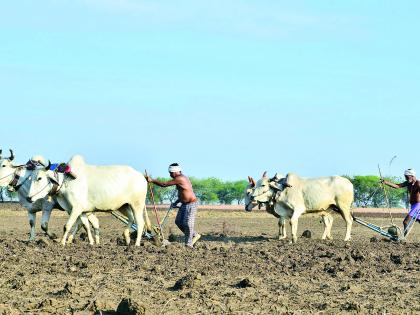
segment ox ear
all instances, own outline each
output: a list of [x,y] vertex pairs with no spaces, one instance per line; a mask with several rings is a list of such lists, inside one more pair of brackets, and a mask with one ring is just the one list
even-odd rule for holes
[[279,173],[277,173],[274,175],[275,176],[271,178],[270,181],[281,182],[284,178],[285,180],[285,176]]
[[251,177],[250,176],[251,182],[251,187],[255,187],[256,185],[256,184],[255,180]]
[[270,187],[277,191],[279,191],[283,190],[283,185],[274,181],[271,181],[269,184]]
[[251,187],[255,187],[255,182],[253,178],[249,176],[248,175],[248,179],[250,186]]
[[56,173],[52,172],[47,172],[47,176],[50,181],[58,185],[60,184],[59,181],[60,180],[53,175]]

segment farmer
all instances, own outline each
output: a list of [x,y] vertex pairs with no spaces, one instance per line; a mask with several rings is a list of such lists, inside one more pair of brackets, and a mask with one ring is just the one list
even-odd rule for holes
[[381,179],[382,183],[396,189],[406,187],[410,195],[410,200],[411,209],[408,214],[405,218],[403,222],[404,226],[404,232],[406,229],[407,225],[413,217],[417,217],[417,221],[420,222],[420,216],[417,214],[420,209],[420,181],[416,179],[416,174],[414,169],[407,169],[404,174],[406,181],[402,183],[398,184],[393,183],[385,180],[386,179]]
[[178,199],[170,206],[174,208],[179,208],[175,221],[175,222],[178,227],[185,235],[185,245],[192,248],[202,235],[195,232],[194,227],[195,219],[197,208],[197,199],[194,193],[191,182],[186,176],[182,174],[182,170],[178,163],[172,163],[168,169],[170,176],[173,180],[162,182],[147,176],[146,179],[149,183],[153,183],[161,187],[166,187],[175,185],[178,191]]

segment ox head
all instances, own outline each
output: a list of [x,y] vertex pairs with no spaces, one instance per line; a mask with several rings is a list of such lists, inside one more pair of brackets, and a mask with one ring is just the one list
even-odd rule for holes
[[50,194],[54,187],[54,185],[59,185],[62,183],[62,179],[56,177],[56,174],[52,171],[48,170],[49,168],[49,164],[46,168],[42,169],[35,169],[27,182],[27,191],[28,191],[26,200],[31,203],[43,198]]
[[276,193],[283,190],[288,186],[286,182],[286,178],[282,175],[277,172],[274,177],[270,178],[266,175],[266,171],[260,180],[256,184],[251,195],[251,200],[258,203],[266,203],[270,202]]
[[245,205],[245,210],[248,211],[252,211],[254,207],[258,205],[259,204],[255,201],[253,201],[251,196],[253,192],[253,190],[256,185],[255,181],[252,177],[248,176],[248,181],[249,183],[245,191],[245,199],[244,197]]
[[273,194],[272,190],[270,187],[270,180],[267,176],[266,173],[268,172],[264,172],[260,180],[258,180],[255,186],[251,195],[251,199],[255,202],[260,203],[265,203],[269,201]]
[[0,150],[0,186],[7,186],[11,181],[14,175],[17,166],[13,165],[12,161],[15,159],[14,155],[12,150],[10,150],[10,156],[8,157],[3,157],[2,154],[2,150]]

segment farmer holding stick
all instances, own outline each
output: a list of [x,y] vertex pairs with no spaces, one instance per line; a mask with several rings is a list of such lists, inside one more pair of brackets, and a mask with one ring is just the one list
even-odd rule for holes
[[179,208],[175,221],[175,222],[178,227],[185,235],[185,245],[193,249],[194,244],[198,241],[201,235],[195,232],[194,228],[195,218],[197,210],[197,199],[195,195],[190,181],[187,176],[182,174],[182,170],[178,163],[172,163],[168,169],[169,173],[172,180],[164,182],[159,181],[148,176],[146,176],[146,180],[161,187],[176,186],[178,193],[178,199],[170,206],[174,208]]

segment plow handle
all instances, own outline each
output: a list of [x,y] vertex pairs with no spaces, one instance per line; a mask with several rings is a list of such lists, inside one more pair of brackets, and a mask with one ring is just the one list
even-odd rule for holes
[[[149,191],[150,191],[150,195],[152,200],[154,212],[156,217],[156,220],[159,227],[159,232],[162,239],[164,239],[162,228],[159,217],[157,211],[156,205],[155,203],[153,190],[152,185],[152,183],[148,183]],[[148,177],[147,171],[145,169],[145,175]]]

